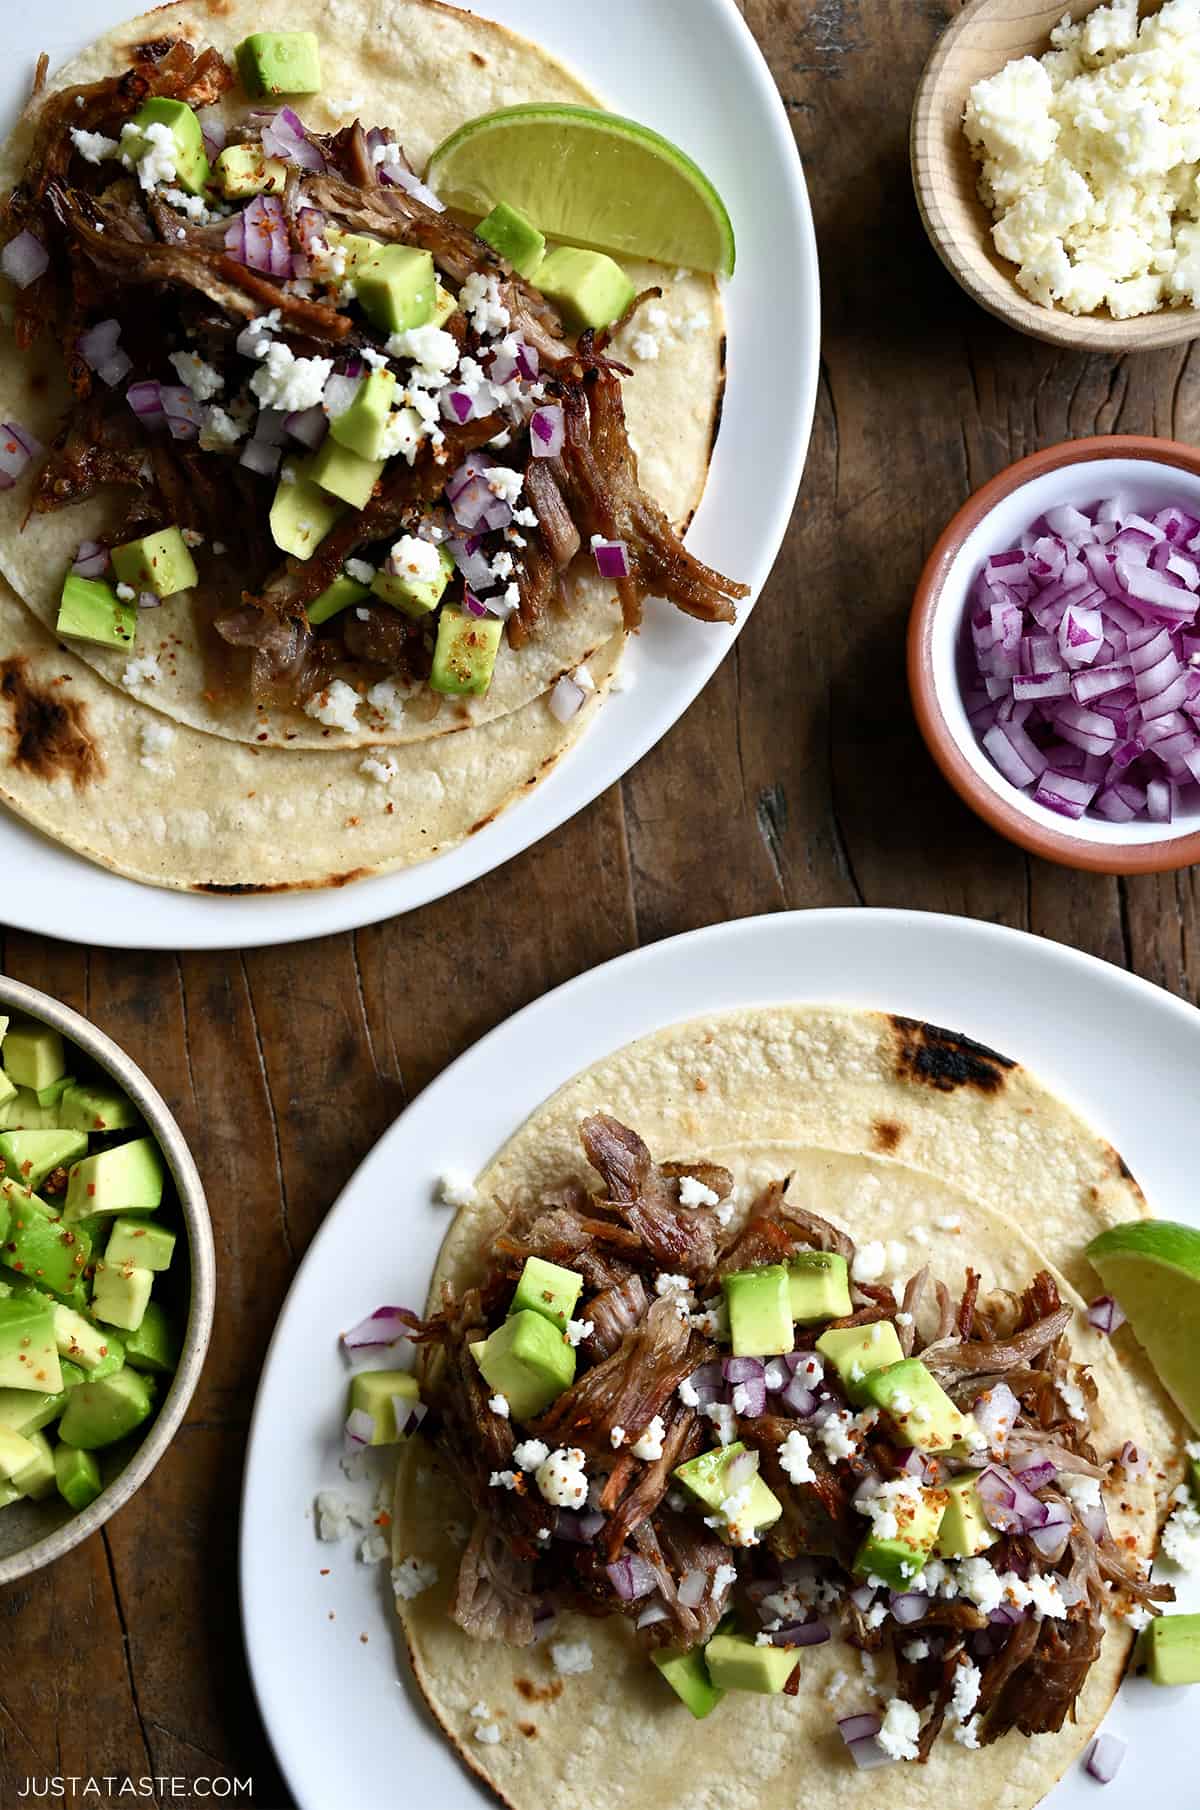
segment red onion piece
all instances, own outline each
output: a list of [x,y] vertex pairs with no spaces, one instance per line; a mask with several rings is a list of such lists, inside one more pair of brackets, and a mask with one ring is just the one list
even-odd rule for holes
[[837,1725],[842,1738],[848,1745],[855,1741],[870,1738],[879,1734],[882,1725],[882,1719],[878,1714],[871,1712],[861,1712],[838,1719]]
[[464,390],[451,390],[442,393],[442,409],[447,418],[452,418],[460,425],[465,424],[471,417],[474,411],[474,401]]
[[1102,1785],[1111,1783],[1116,1776],[1124,1760],[1128,1744],[1121,1738],[1106,1732],[1100,1734],[1094,1742],[1087,1758],[1086,1771]]
[[427,1406],[406,1396],[392,1395],[391,1400],[397,1431],[401,1433],[417,1430],[428,1413]]
[[197,437],[203,417],[203,409],[190,390],[183,386],[160,385],[160,399],[169,430],[173,438],[181,440],[192,440]]
[[[657,1580],[653,1567],[638,1554],[624,1554],[616,1561],[607,1565],[605,1569],[616,1593],[622,1601],[634,1601],[656,1589]],[[702,1582],[701,1595],[703,1591],[704,1573],[699,1573]],[[696,1574],[688,1572],[684,1581]]]
[[308,171],[322,173],[327,169],[326,161],[318,146],[308,138],[306,129],[296,113],[285,105],[264,127],[262,134],[263,147],[268,156],[280,159]]
[[19,289],[27,288],[41,276],[49,266],[50,259],[45,247],[37,237],[27,230],[23,230],[7,243],[0,254],[0,271]]
[[1105,1295],[1097,1298],[1090,1303],[1087,1309],[1087,1318],[1090,1325],[1102,1334],[1109,1335],[1125,1322],[1126,1316],[1113,1297]]
[[1042,1502],[1008,1471],[997,1465],[989,1465],[980,1473],[976,1486],[987,1521],[999,1531],[1009,1533],[1028,1533],[1046,1523],[1049,1511],[1047,1505]]
[[792,1377],[786,1386],[780,1393],[780,1402],[788,1408],[797,1418],[806,1419],[813,1414],[817,1406],[817,1396],[800,1372]]
[[665,1606],[660,1602],[651,1604],[638,1615],[635,1621],[635,1628],[642,1629],[668,1619],[668,1612]]
[[91,579],[101,578],[109,568],[110,558],[108,550],[92,539],[80,542],[71,570],[77,575]]
[[227,126],[215,107],[198,110],[197,116],[200,125],[206,153],[211,161],[215,162],[221,151],[225,148],[227,140]]
[[685,1571],[678,1586],[679,1601],[687,1607],[695,1609],[702,1601],[710,1581],[709,1574],[700,1568],[691,1568]]
[[246,441],[239,458],[239,464],[259,475],[272,476],[278,471],[281,461],[282,450],[279,445],[274,445],[256,438]]
[[165,601],[155,593],[147,591],[143,591],[137,594],[136,607],[140,610],[156,609]]
[[488,557],[480,549],[479,537],[452,537],[445,542],[457,568],[475,592],[485,591],[495,584],[495,580]]
[[516,357],[517,366],[522,377],[529,381],[536,380],[540,366],[540,355],[537,348],[520,341],[517,346]]
[[574,1543],[589,1543],[605,1524],[606,1517],[598,1511],[587,1510],[583,1512],[559,1509],[555,1537]]
[[629,578],[630,570],[627,545],[623,540],[611,541],[600,539],[593,542],[592,550],[596,565],[601,577],[614,580]]
[[354,1409],[348,1415],[344,1428],[347,1445],[355,1448],[371,1444],[375,1430],[374,1417],[363,1409]]
[[888,1755],[876,1739],[869,1737],[848,1744],[848,1750],[859,1770],[871,1770],[894,1764],[892,1756]]
[[1032,1492],[1036,1492],[1054,1480],[1057,1475],[1057,1467],[1050,1459],[1036,1459],[1014,1472],[1023,1487]]
[[766,1390],[770,1393],[777,1393],[785,1389],[790,1379],[790,1370],[782,1358],[772,1358],[763,1365],[763,1379]]
[[875,1593],[874,1587],[868,1584],[854,1586],[848,1593],[850,1601],[861,1611],[865,1613],[873,1604]]
[[1144,1475],[1149,1467],[1149,1457],[1131,1442],[1125,1441],[1116,1459],[1129,1477]]
[[1009,1433],[1020,1411],[1020,1404],[1008,1384],[1000,1380],[974,1401],[972,1412],[976,1423],[987,1440],[989,1448],[999,1455],[1003,1455]]
[[1077,1510],[1080,1520],[1095,1540],[1100,1541],[1109,1534],[1109,1530],[1105,1508],[1103,1502],[1093,1505],[1087,1505]]
[[408,1337],[413,1324],[413,1315],[405,1308],[385,1305],[380,1307],[348,1331],[342,1334],[342,1342],[349,1351],[392,1345],[401,1339]]
[[11,489],[33,459],[39,456],[44,448],[20,423],[4,422],[0,427],[0,490]]
[[465,586],[463,596],[464,609],[467,614],[478,619],[489,615],[488,605],[476,596],[469,586]]
[[753,1357],[730,1357],[723,1360],[721,1366],[724,1379],[730,1383],[738,1383],[762,1378],[764,1366],[761,1359]]
[[544,405],[535,410],[529,419],[530,441],[533,456],[541,458],[557,457],[562,452],[565,441],[565,419],[561,405]]
[[1072,1524],[1071,1514],[1063,1504],[1053,1502],[1046,1505],[1046,1518],[1043,1524],[1028,1530],[1028,1536],[1043,1558],[1053,1561],[1059,1559],[1065,1551]]
[[562,675],[549,693],[548,704],[551,712],[557,721],[564,724],[572,719],[583,705],[585,698],[584,690],[568,675]]
[[116,353],[121,331],[120,322],[113,317],[94,324],[79,335],[75,343],[76,350],[91,370],[96,371]]
[[754,1479],[758,1469],[758,1454],[752,1450],[744,1450],[731,1459],[725,1469],[724,1476],[727,1493],[731,1495],[742,1489]]
[[284,420],[285,431],[308,448],[315,449],[325,437],[328,424],[323,405],[317,404],[305,410],[287,413]]
[[133,367],[133,359],[119,346],[111,357],[98,367],[97,374],[108,387],[115,388],[128,376]]
[[916,1592],[892,1593],[890,1600],[890,1611],[896,1621],[902,1625],[910,1625],[922,1619],[928,1610],[931,1599],[927,1594]]
[[808,1647],[822,1644],[831,1639],[831,1629],[824,1620],[814,1619],[807,1621],[793,1621],[773,1630],[771,1634],[772,1644],[785,1647]]

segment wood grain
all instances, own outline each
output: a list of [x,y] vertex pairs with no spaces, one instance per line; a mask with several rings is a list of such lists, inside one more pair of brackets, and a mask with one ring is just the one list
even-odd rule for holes
[[[636,944],[731,916],[796,907],[867,904],[965,913],[1076,944],[1195,1000],[1200,986],[1200,903],[1193,873],[1114,881],[1033,862],[976,822],[941,781],[916,736],[905,691],[902,636],[915,579],[938,532],[969,491],[1014,458],[1052,440],[1104,430],[1194,436],[1200,429],[1200,367],[1189,348],[1086,356],[1018,336],[972,304],[936,259],[913,204],[908,165],[908,120],[916,79],[954,7],[930,0],[745,0],[744,9],[778,80],[808,172],[823,261],[825,326],[822,376],[808,474],[786,547],[747,630],[698,703],[631,776],[541,845],[459,895],[402,919],[296,949],[225,955],[134,955],[76,949],[9,932],[2,965],[90,1014],[154,1075],[192,1141],[212,1202],[220,1269],[218,1321],[209,1361],[186,1427],[149,1484],[100,1541],[0,1597],[0,1810],[10,1810],[27,1775],[60,1772],[254,1776],[253,1810],[284,1810],[289,1802],[254,1712],[237,1629],[236,1507],[246,1427],[262,1353],[294,1267],[345,1179],[391,1117],[468,1044],[544,990]],[[132,1800],[90,1798],[88,1810],[120,1810]],[[211,1802],[185,1795],[136,1800],[152,1805]]]

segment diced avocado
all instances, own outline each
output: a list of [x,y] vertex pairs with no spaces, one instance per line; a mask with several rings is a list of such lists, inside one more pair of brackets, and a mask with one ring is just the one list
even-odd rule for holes
[[0,1109],[17,1098],[18,1091],[16,1085],[2,1068],[0,1071]]
[[68,1360],[94,1378],[111,1373],[123,1367],[125,1356],[122,1341],[113,1333],[96,1327],[78,1311],[58,1303],[53,1309],[53,1333],[57,1350],[64,1362]]
[[945,1558],[968,1558],[983,1552],[995,1542],[997,1535],[987,1520],[977,1489],[978,1472],[965,1472],[948,1480],[944,1486],[947,1502],[935,1549],[938,1556]]
[[365,234],[347,233],[331,222],[327,226],[325,236],[330,247],[345,253],[345,273],[348,277],[353,275],[359,263],[376,255],[384,243]]
[[370,1444],[374,1446],[393,1444],[403,1437],[396,1424],[393,1397],[398,1396],[413,1402],[420,1402],[419,1389],[415,1378],[411,1373],[393,1370],[361,1371],[350,1380],[349,1409],[363,1411],[372,1417],[374,1431]]
[[67,1089],[75,1084],[75,1077],[68,1075],[64,1075],[44,1088],[34,1090],[38,1105],[42,1107],[53,1107],[58,1105]]
[[61,1128],[80,1130],[90,1135],[131,1128],[139,1124],[139,1115],[132,1101],[122,1091],[101,1085],[77,1084],[66,1089],[59,1104],[58,1122]]
[[318,93],[321,87],[320,55],[317,34],[308,31],[284,32],[265,31],[251,34],[236,47],[234,54],[240,79],[247,93],[254,97]]
[[571,1317],[583,1287],[583,1277],[576,1272],[533,1255],[526,1260],[515,1290],[509,1312],[510,1316],[526,1309],[542,1314],[563,1332]]
[[396,389],[396,377],[389,368],[372,369],[360,382],[348,407],[330,419],[329,433],[334,440],[363,459],[371,461],[379,459]]
[[620,319],[636,296],[635,287],[619,264],[603,253],[561,245],[546,256],[531,278],[534,284],[559,311],[568,326],[577,330],[602,328]]
[[946,1504],[945,1490],[922,1488],[916,1501],[904,1496],[897,1497],[892,1506],[898,1526],[895,1536],[885,1537],[875,1531],[863,1541],[854,1561],[853,1572],[860,1578],[878,1577],[895,1590],[903,1592],[924,1568],[937,1540]]
[[12,1482],[0,1481],[0,1508],[4,1508],[21,1499],[21,1493]]
[[4,1042],[4,1067],[11,1081],[34,1091],[48,1086],[65,1074],[65,1061],[63,1041],[60,1033],[50,1027],[31,1020],[22,1020],[11,1023]]
[[0,1427],[0,1479],[15,1482],[18,1474],[35,1462],[37,1451],[32,1439],[16,1434],[6,1427]]
[[545,237],[523,211],[500,201],[476,228],[476,234],[508,261],[520,276],[532,279],[544,260],[546,244]]
[[407,245],[381,244],[368,256],[356,257],[353,277],[358,301],[374,326],[386,336],[430,323],[436,308],[435,277],[432,254]]
[[286,185],[287,167],[283,160],[268,155],[259,141],[228,146],[218,156],[215,166],[216,179],[224,196],[229,199],[241,199],[264,193],[282,194]]
[[718,1529],[727,1543],[746,1544],[751,1536],[773,1525],[782,1515],[782,1504],[757,1473],[758,1455],[753,1453],[754,1469],[748,1478],[729,1480],[729,1466],[748,1450],[741,1441],[724,1447],[717,1447],[678,1466],[673,1474],[694,1499],[713,1513],[720,1514],[731,1497],[740,1498],[745,1491],[745,1501],[739,1501],[736,1524]]
[[717,1705],[725,1693],[711,1682],[702,1648],[695,1648],[684,1653],[660,1648],[651,1653],[652,1661],[695,1719],[704,1719]]
[[51,1493],[55,1484],[55,1466],[53,1452],[49,1442],[41,1431],[37,1431],[29,1435],[29,1440],[34,1449],[34,1456],[28,1465],[12,1477],[12,1484],[26,1497],[33,1500],[41,1500]]
[[435,285],[435,305],[430,324],[436,327],[442,327],[445,323],[457,310],[458,304],[454,297],[438,281]]
[[0,1133],[0,1160],[4,1177],[22,1186],[36,1191],[54,1170],[70,1165],[88,1153],[87,1134],[72,1130],[31,1130],[29,1131]]
[[114,1221],[104,1254],[104,1263],[112,1268],[128,1264],[158,1272],[165,1271],[170,1266],[176,1241],[176,1233],[146,1217],[122,1215]]
[[123,649],[133,646],[136,637],[138,613],[136,604],[120,602],[111,586],[100,580],[90,580],[69,573],[64,582],[55,631],[61,636]]
[[894,1326],[890,1321],[881,1321],[857,1327],[829,1329],[816,1340],[816,1350],[833,1364],[851,1401],[860,1405],[867,1400],[864,1379],[868,1374],[903,1360],[904,1354]]
[[512,1417],[520,1421],[534,1419],[574,1381],[576,1363],[575,1350],[553,1324],[539,1313],[526,1310],[514,1315],[490,1335],[478,1357],[480,1370],[489,1385],[508,1400]]
[[54,1450],[54,1464],[56,1481],[59,1492],[72,1509],[79,1511],[89,1506],[100,1494],[103,1486],[98,1465],[90,1453],[60,1442]]
[[269,521],[273,541],[282,551],[302,560],[307,559],[330,531],[344,511],[342,504],[332,499],[311,477],[311,459],[287,468],[288,477],[281,476],[270,510]]
[[173,1371],[178,1363],[179,1339],[170,1318],[159,1303],[151,1299],[147,1305],[141,1325],[126,1336],[124,1343],[124,1359],[134,1368],[142,1371],[161,1374]]
[[61,1105],[45,1107],[39,1105],[36,1093],[26,1088],[17,1088],[15,1096],[4,1098],[0,1104],[0,1129],[54,1129],[60,1126],[62,1115]]
[[791,1351],[793,1343],[788,1277],[783,1265],[766,1265],[728,1274],[720,1279],[729,1313],[733,1354],[737,1356],[769,1356]]
[[368,460],[342,446],[333,437],[327,437],[315,454],[307,462],[307,472],[313,483],[359,510],[365,508],[383,469],[384,460]]
[[46,1394],[57,1394],[62,1388],[62,1375],[54,1336],[53,1305],[46,1296],[32,1290],[27,1293],[15,1293],[0,1301],[0,1387],[24,1389]]
[[91,1256],[91,1240],[80,1228],[65,1224],[38,1196],[5,1179],[0,1181],[0,1194],[8,1208],[8,1222],[0,1252],[2,1263],[61,1299],[73,1301]]
[[163,1163],[156,1142],[148,1136],[98,1152],[73,1166],[70,1170],[64,1219],[72,1224],[92,1214],[155,1210],[161,1203],[164,1179]]
[[443,545],[436,549],[440,571],[435,579],[421,580],[405,573],[394,574],[380,569],[370,587],[374,593],[406,614],[415,618],[432,612],[437,606],[454,571],[453,558]]
[[144,1378],[128,1367],[102,1379],[90,1379],[71,1390],[60,1425],[60,1436],[68,1444],[87,1450],[100,1449],[126,1436],[149,1416],[152,1406],[151,1391]]
[[[26,1389],[8,1388],[0,1389],[0,1426],[28,1438],[57,1419],[65,1406],[68,1391],[65,1387],[56,1393],[44,1394]],[[67,1379],[64,1370],[64,1384]]]
[[740,1689],[765,1694],[776,1694],[781,1692],[799,1662],[796,1651],[785,1647],[757,1645],[753,1638],[734,1632],[713,1635],[704,1649],[704,1660],[712,1685],[718,1690]]
[[337,578],[306,607],[310,625],[317,626],[327,621],[352,605],[359,603],[370,595],[370,587],[343,574]]
[[1151,1681],[1159,1685],[1184,1685],[1200,1683],[1200,1614],[1164,1614],[1151,1621],[1141,1636],[1141,1656],[1145,1661]]
[[496,617],[476,618],[445,606],[439,617],[436,643],[429,683],[431,690],[446,695],[482,695],[490,686],[504,624]]
[[121,153],[128,153],[135,162],[149,144],[145,129],[154,124],[167,125],[175,140],[176,185],[190,194],[201,195],[212,178],[199,117],[187,103],[164,97],[153,97],[141,106],[130,122],[136,133],[122,132]]
[[95,1265],[91,1309],[97,1321],[134,1332],[140,1325],[150,1298],[154,1280],[154,1271],[131,1264],[113,1265],[104,1260]]
[[112,565],[117,578],[140,592],[149,592],[161,598],[170,597],[196,584],[198,575],[191,553],[178,527],[171,526],[111,550]]
[[806,1326],[850,1315],[852,1311],[847,1260],[837,1252],[799,1251],[786,1265],[789,1283],[791,1318],[799,1324]]
[[899,1439],[909,1446],[927,1452],[944,1452],[961,1443],[969,1450],[975,1423],[963,1415],[918,1358],[909,1358],[890,1364],[884,1369],[872,1369],[862,1384],[865,1397],[883,1411]]

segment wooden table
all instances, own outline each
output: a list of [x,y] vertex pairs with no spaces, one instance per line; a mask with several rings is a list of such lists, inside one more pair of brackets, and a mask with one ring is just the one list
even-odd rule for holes
[[[1200,428],[1200,373],[1188,347],[1115,362],[1071,355],[1007,332],[967,302],[937,262],[919,227],[907,173],[907,114],[918,71],[954,5],[934,0],[743,0],[783,93],[807,169],[823,264],[824,363],[807,475],[789,539],[752,622],[700,700],[639,769],[547,841],[456,897],[360,933],[271,952],[180,956],[89,951],[11,932],[3,940],[4,971],[53,993],[96,1020],[154,1076],[190,1138],[210,1195],[220,1269],[218,1318],[208,1364],[185,1428],[135,1503],[67,1561],[0,1595],[0,1810],[11,1810],[26,1775],[164,1775],[180,1782],[138,1803],[201,1803],[191,1783],[211,1774],[254,1778],[253,1810],[289,1805],[253,1705],[237,1626],[237,1506],[246,1429],[264,1348],[292,1273],[342,1183],[399,1110],[457,1054],[509,1014],[564,980],[638,944],[723,919],[788,908],[864,904],[965,913],[1072,943],[1193,998],[1200,975],[1196,882],[1191,873],[1122,881],[1067,872],[1030,859],[983,828],[947,790],[918,741],[906,697],[902,639],[914,581],[935,536],[968,492],[1014,458],[1064,437],[1116,430],[1188,437]],[[134,1801],[104,1794],[78,1799],[97,1810]]]

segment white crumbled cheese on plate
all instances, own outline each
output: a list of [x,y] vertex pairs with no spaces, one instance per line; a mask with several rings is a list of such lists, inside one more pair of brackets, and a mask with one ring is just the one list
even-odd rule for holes
[[321,1491],[315,1499],[315,1509],[318,1538],[325,1542],[333,1543],[345,1538],[355,1526],[362,1526],[364,1518],[353,1503],[333,1491]]
[[919,1712],[912,1706],[897,1697],[888,1702],[877,1740],[882,1749],[894,1760],[916,1760],[919,1751],[917,1741],[921,1725]]
[[610,1443],[613,1449],[618,1449],[624,1444],[626,1436],[625,1429],[619,1425],[614,1425],[610,1434]]
[[486,1745],[494,1745],[499,1743],[501,1739],[501,1731],[497,1723],[479,1723],[475,1725],[473,1732],[475,1740]]
[[442,573],[441,558],[436,548],[426,540],[406,534],[392,544],[390,555],[392,564],[399,574],[421,583],[435,582]]
[[713,1575],[713,1598],[717,1599],[736,1582],[737,1576],[736,1566],[726,1563],[718,1565]]
[[562,1676],[581,1675],[590,1672],[593,1666],[593,1651],[589,1640],[581,1639],[574,1641],[558,1641],[551,1643],[549,1651],[554,1669]]
[[638,359],[644,362],[651,362],[657,360],[660,354],[659,338],[652,332],[643,330],[632,334],[630,342],[631,350]]
[[628,1448],[633,1456],[644,1461],[652,1462],[662,1458],[665,1433],[665,1424],[661,1416],[655,1415],[641,1436]]
[[856,1442],[850,1433],[855,1419],[851,1410],[840,1410],[829,1416],[818,1430],[817,1436],[824,1448],[827,1456],[831,1462],[851,1457],[856,1449]]
[[116,595],[120,601],[128,603],[135,600],[137,593],[134,587],[122,581],[115,586]]
[[259,368],[250,379],[250,388],[262,406],[293,412],[303,411],[320,403],[333,368],[333,359],[319,357],[297,358],[283,341],[271,341],[261,351]]
[[489,1487],[496,1488],[504,1488],[511,1491],[516,1489],[519,1475],[511,1470],[499,1470],[491,1473],[489,1479]]
[[214,405],[206,409],[200,426],[199,445],[202,451],[223,451],[235,445],[247,432],[246,426],[236,420],[222,408]]
[[480,337],[497,337],[507,332],[511,323],[511,317],[501,300],[498,280],[495,276],[472,272],[462,286],[459,296],[459,307],[467,314]]
[[811,1463],[811,1445],[808,1437],[797,1429],[792,1429],[778,1447],[778,1456],[782,1468],[791,1482],[796,1486],[816,1480]]
[[929,1657],[930,1647],[927,1639],[920,1637],[904,1645],[901,1650],[903,1657],[912,1664]]
[[498,1393],[487,1400],[488,1409],[500,1417],[506,1419],[510,1418],[510,1405],[507,1398],[502,1393]]
[[324,725],[350,732],[356,727],[356,714],[359,700],[356,692],[344,680],[334,679],[327,687],[308,700],[303,706],[305,713]]
[[364,757],[360,764],[359,771],[381,785],[387,785],[396,777],[399,771],[398,764],[389,756],[382,752],[378,755],[370,754]]
[[158,683],[162,676],[158,655],[147,654],[139,656],[127,664],[122,673],[122,684],[133,687]]
[[1200,1568],[1200,1510],[1192,1503],[1187,1489],[1180,1485],[1173,1495],[1174,1509],[1163,1529],[1161,1540],[1161,1552],[1182,1569],[1193,1570]]
[[560,1448],[549,1455],[538,1468],[534,1479],[543,1498],[554,1506],[569,1508],[580,1508],[587,1498],[588,1482],[585,1472],[585,1454],[578,1448]]
[[700,1410],[703,1415],[713,1421],[720,1445],[725,1446],[732,1444],[736,1436],[736,1418],[734,1410],[729,1404],[714,1402],[706,1405]]
[[679,1204],[685,1208],[708,1207],[717,1207],[720,1197],[715,1191],[691,1176],[679,1177]]
[[536,1471],[549,1457],[550,1449],[546,1443],[536,1438],[531,1438],[515,1445],[513,1453],[514,1462],[524,1471]]
[[1061,1380],[1056,1385],[1059,1396],[1071,1417],[1078,1422],[1086,1425],[1089,1420],[1089,1413],[1086,1399],[1082,1388],[1077,1384],[1069,1381]]
[[858,1247],[851,1268],[851,1276],[854,1281],[872,1283],[877,1281],[883,1274],[888,1263],[884,1242],[875,1240]]
[[358,1556],[361,1562],[369,1564],[378,1564],[390,1554],[390,1542],[387,1536],[377,1529],[365,1535],[358,1545]]
[[391,1572],[391,1583],[394,1594],[405,1600],[411,1600],[436,1583],[438,1578],[438,1569],[435,1564],[410,1555],[395,1565]]
[[694,1385],[688,1377],[681,1381],[676,1392],[684,1406],[695,1408],[699,1406],[699,1395]]
[[121,162],[130,170],[136,169],[140,185],[146,191],[159,184],[175,183],[177,176],[176,158],[178,148],[173,130],[162,122],[153,122],[142,128],[127,121],[122,130],[118,148]]
[[578,1320],[568,1319],[564,1331],[564,1335],[568,1343],[573,1347],[577,1347],[594,1332],[594,1321],[586,1319]]
[[119,150],[118,141],[97,132],[92,132],[73,127],[70,131],[71,139],[77,151],[86,162],[97,165],[105,159],[113,157]]
[[[442,1203],[455,1208],[461,1208],[475,1205],[479,1197],[470,1173],[458,1170],[448,1170],[441,1175],[438,1184],[438,1197]],[[368,701],[373,703],[374,699],[368,693]]]
[[[380,716],[388,727],[397,730],[401,727],[405,704],[398,682],[393,679],[386,679],[377,683],[368,690],[366,699],[368,706]],[[448,1199],[443,1191],[441,1198],[449,1205],[472,1204]],[[476,1197],[472,1188],[472,1200]]]
[[176,371],[182,384],[201,402],[207,402],[224,388],[224,378],[221,373],[194,353],[186,351],[177,351],[169,355],[169,361]]

